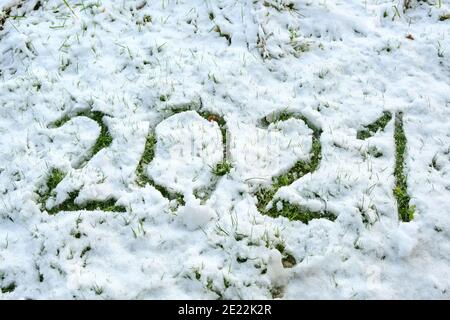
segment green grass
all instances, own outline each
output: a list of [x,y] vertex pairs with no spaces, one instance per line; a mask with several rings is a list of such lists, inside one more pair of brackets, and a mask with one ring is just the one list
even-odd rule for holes
[[155,152],[156,139],[154,135],[150,133],[147,137],[143,153],[136,170],[136,175],[137,177],[136,182],[139,186],[143,187],[146,183],[151,183],[151,181],[148,177],[145,171],[147,165],[153,160]]
[[[84,110],[72,115],[66,115],[51,124],[50,127],[57,128],[61,127],[70,120],[75,117],[85,116],[97,122],[100,127],[100,133],[94,145],[85,157],[81,165],[88,161],[101,150],[111,145],[113,139],[106,125],[103,121],[104,113],[99,111]],[[78,195],[79,191],[73,191],[65,201],[59,205],[47,210],[49,214],[55,214],[61,211],[96,210],[119,212],[124,212],[127,210],[122,206],[115,205],[116,199],[109,199],[105,201],[89,201],[83,204],[75,204],[74,200]],[[52,195],[53,191],[60,182],[61,182],[65,175],[66,174],[58,169],[53,168],[50,173],[47,179],[45,191],[43,192],[37,192],[40,198],[39,200],[42,210],[45,210],[45,205],[47,201]]]
[[407,140],[405,134],[403,126],[402,113],[397,113],[395,119],[395,126],[394,135],[396,150],[396,154],[394,174],[396,181],[395,187],[393,191],[394,195],[396,198],[399,218],[404,222],[408,222],[414,219],[415,206],[409,206],[410,198],[407,191],[407,180],[404,170],[405,156]]
[[100,125],[101,129],[101,131],[99,136],[97,140],[92,149],[92,154],[91,158],[93,156],[99,151],[104,148],[108,147],[112,142],[112,138],[109,132],[107,127],[102,120],[104,115],[102,112],[96,111],[91,111],[88,115],[84,115],[89,117],[95,121]]
[[212,173],[217,176],[222,176],[230,172],[232,166],[228,161],[224,160],[212,168]]
[[73,118],[68,115],[64,115],[63,117],[57,120],[50,125],[50,127],[58,128],[60,127],[70,120],[71,118]]
[[58,169],[53,168],[50,173],[50,175],[47,181],[47,187],[49,191],[50,191],[56,188],[56,187],[63,179],[65,175],[65,173]]
[[145,14],[143,18],[143,20],[144,24],[148,23],[152,23],[152,16],[147,14]]
[[357,132],[357,139],[365,140],[366,139],[371,137],[380,130],[383,130],[392,118],[392,114],[390,112],[386,111],[384,111],[382,116],[372,123],[364,127],[364,129]]
[[82,164],[88,161],[96,154],[102,149],[107,147],[111,145],[113,139],[109,132],[108,128],[103,121],[104,113],[99,111],[84,110],[72,116],[66,115],[51,124],[51,127],[57,128],[60,127],[73,118],[82,116],[87,117],[97,122],[101,129],[99,136],[96,141],[94,145],[89,152],[85,157]]
[[219,25],[217,25],[212,29],[217,33],[218,33],[219,36],[225,38],[228,43],[228,45],[231,45],[231,38],[230,34],[222,32],[222,31]]
[[273,187],[263,187],[257,190],[256,195],[258,202],[257,206],[258,210],[262,213],[266,213],[266,207],[268,204],[273,198],[276,192],[278,191],[279,187],[275,186],[271,186]]
[[313,212],[298,205],[291,204],[286,201],[282,201],[283,206],[282,210],[278,211],[275,206],[268,210],[266,208],[270,201],[274,200],[274,196],[281,187],[289,185],[306,174],[315,171],[319,167],[321,159],[321,147],[320,138],[322,131],[311,123],[307,118],[301,115],[297,115],[290,112],[283,111],[278,114],[270,114],[271,122],[265,117],[260,122],[262,127],[267,127],[272,122],[281,121],[285,121],[291,118],[301,119],[313,131],[311,155],[309,161],[298,161],[285,173],[272,179],[272,186],[260,188],[256,193],[258,201],[257,207],[261,213],[274,217],[283,216],[291,220],[296,220],[301,221],[307,224],[312,219],[325,218],[334,221],[336,217],[332,212]]
[[1,287],[1,292],[4,293],[9,293],[13,292],[16,288],[17,287],[15,282],[11,282],[11,283],[4,287]]
[[[208,121],[213,121],[217,123],[221,132],[223,149],[223,158],[224,160],[212,168],[212,172],[216,177],[209,186],[200,190],[195,190],[193,195],[205,202],[214,189],[219,179],[218,178],[230,172],[232,166],[228,159],[226,150],[227,140],[227,131],[225,119],[219,115],[206,110],[201,110],[201,104],[199,108],[192,104],[187,104],[179,107],[172,107],[168,109],[168,117],[178,113],[189,111],[195,111],[203,118]],[[184,204],[183,195],[171,192],[166,188],[156,184],[153,180],[146,176],[144,168],[150,163],[154,156],[154,149],[156,145],[156,139],[151,141],[147,141],[143,156],[136,172],[139,181],[141,179],[140,185],[147,183],[153,186],[162,193],[162,195],[170,200],[176,199],[179,203]]]
[[[404,131],[403,126],[402,113],[398,112],[395,116],[394,129],[394,136],[396,152],[395,155],[395,165],[394,174],[396,182],[393,192],[396,199],[399,218],[405,222],[411,221],[414,218],[415,206],[409,206],[410,198],[407,191],[407,179],[404,170],[405,156],[407,141]],[[363,140],[373,136],[377,132],[384,129],[392,118],[392,114],[386,110],[382,116],[372,123],[368,125],[362,130],[357,132],[357,138]],[[377,152],[374,156],[378,156],[382,155]]]
[[264,1],[263,4],[265,7],[269,7],[274,9],[278,11],[278,12],[285,11],[293,11],[297,12],[299,10],[295,8],[295,4],[292,2],[288,2],[284,3],[283,1],[273,1],[275,2],[269,1]]
[[[396,182],[393,192],[397,202],[397,208],[399,217],[402,221],[407,222],[413,220],[415,211],[415,206],[409,206],[410,197],[407,191],[407,179],[404,170],[405,156],[407,141],[403,127],[402,113],[398,112],[395,116],[394,129],[394,136],[396,152],[395,155],[395,165],[394,174]],[[368,125],[362,130],[357,132],[357,138],[363,140],[373,136],[377,132],[384,129],[392,118],[392,114],[386,110],[382,116],[372,123]],[[382,154],[375,150],[373,156],[378,157],[382,155]]]
[[446,13],[448,14],[444,14],[439,17],[439,21],[445,21],[449,19],[450,19],[450,13]]
[[313,219],[317,219],[324,218],[333,221],[336,219],[336,215],[334,213],[327,211],[315,212],[301,206],[302,205],[293,204],[283,200],[281,200],[282,204],[281,210],[277,210],[275,205],[270,209],[265,211],[264,213],[269,216],[274,217],[282,216],[288,218],[289,220],[293,220],[300,221],[307,224]]
[[63,1],[66,6],[71,12],[76,18],[76,15],[74,11],[67,1],[68,0],[63,0]]
[[147,137],[146,142],[144,147],[144,151],[136,169],[136,182],[138,186],[143,187],[147,184],[152,185],[156,189],[166,198],[170,200],[176,199],[179,203],[184,204],[183,194],[178,193],[169,191],[168,189],[163,186],[159,185],[155,182],[147,175],[146,170],[147,165],[153,160],[155,153],[156,142],[156,138],[154,134],[150,133]]
[[42,210],[45,210],[45,206],[47,201],[50,197],[51,196],[53,191],[56,187],[63,179],[65,175],[65,173],[58,169],[54,168],[53,167],[50,171],[46,184],[45,189],[43,192],[38,192],[39,198],[39,202],[41,205]]
[[214,282],[211,278],[207,278],[206,289],[214,293],[218,296],[217,300],[221,300],[223,299],[223,295],[222,293],[219,289],[218,290],[214,284]]
[[104,201],[92,200],[86,202],[81,204],[76,204],[75,201],[80,191],[74,191],[69,193],[69,197],[62,203],[46,211],[52,215],[56,214],[62,211],[78,211],[83,210],[92,211],[99,210],[107,212],[126,212],[126,208],[122,206],[116,205],[116,200],[112,198]]
[[104,291],[104,289],[102,287],[95,284],[92,288],[92,289],[95,293],[97,295],[101,295]]
[[156,184],[153,180],[149,178],[149,184],[151,185],[160,192],[163,196],[164,197],[170,200],[176,200],[180,205],[184,205],[185,203],[183,194],[176,192],[169,191],[166,187]]
[[11,8],[6,8],[3,12],[2,10],[3,15],[1,16],[0,17],[0,31],[3,30],[3,26],[5,22],[9,17],[11,13]]

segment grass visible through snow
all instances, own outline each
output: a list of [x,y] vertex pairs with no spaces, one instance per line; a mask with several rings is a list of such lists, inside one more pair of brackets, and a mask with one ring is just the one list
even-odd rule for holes
[[280,211],[274,203],[271,208],[267,210],[267,206],[271,201],[275,201],[274,196],[281,187],[289,185],[306,174],[317,170],[321,159],[321,147],[320,138],[322,131],[311,123],[306,117],[288,112],[283,112],[271,115],[274,119],[270,122],[266,117],[262,119],[261,124],[265,128],[272,122],[281,121],[285,121],[291,118],[296,118],[301,120],[313,131],[311,156],[309,161],[297,161],[294,166],[285,173],[272,179],[272,184],[270,188],[264,187],[256,192],[258,203],[257,207],[261,213],[266,214],[273,217],[282,216],[286,217],[291,220],[298,220],[307,223],[312,219],[322,218],[326,218],[330,220],[335,220],[336,216],[332,213],[327,211],[319,212],[313,212],[297,204],[292,204],[283,200],[281,201],[282,207]]
[[232,166],[230,165],[232,164],[225,160],[216,165],[212,170],[213,174],[217,176],[222,176],[230,172]]
[[372,123],[364,127],[366,128],[357,132],[357,139],[359,139],[363,140],[373,136],[374,134],[380,130],[384,130],[384,129],[388,123],[392,118],[391,112],[385,111],[382,116]]
[[87,117],[97,122],[101,129],[100,134],[90,152],[85,158],[84,163],[88,161],[97,153],[102,149],[108,147],[112,142],[112,138],[106,125],[103,121],[104,113],[97,111],[86,110],[78,113],[73,116],[69,116],[67,115],[53,123],[52,126],[57,128],[60,127],[73,118],[83,116]]
[[[50,209],[46,209],[47,200],[54,195],[54,190],[63,179],[66,174],[59,169],[53,168],[50,172],[46,182],[45,191],[37,191],[42,210],[46,210],[50,214],[55,214],[61,211],[95,210],[122,212],[126,211],[124,207],[122,206],[115,205],[116,199],[109,199],[102,201],[93,200],[82,204],[76,204],[75,200],[79,194],[79,190],[71,192],[68,198],[62,203]],[[72,116],[67,115],[56,121],[50,127],[60,127],[70,120],[75,117],[84,116],[89,118],[97,122],[101,129],[100,134],[92,148],[84,159],[83,164],[90,160],[97,153],[104,148],[109,147],[113,140],[106,125],[103,121],[105,114],[99,111],[84,110]]]
[[[415,206],[409,206],[410,198],[407,189],[407,180],[404,167],[405,163],[405,154],[407,141],[403,127],[403,114],[399,112],[395,115],[394,130],[394,138],[396,151],[395,158],[394,176],[396,181],[393,193],[396,199],[399,219],[405,222],[409,222],[414,218]],[[380,130],[383,130],[392,118],[392,114],[388,111],[384,111],[382,116],[372,123],[368,125],[362,130],[357,132],[357,138],[363,140],[371,137]]]
[[[221,131],[222,136],[224,160],[211,169],[212,173],[217,177],[210,186],[201,190],[196,190],[195,195],[203,200],[207,198],[217,182],[219,177],[228,173],[231,169],[231,163],[227,162],[226,147],[226,124],[224,118],[208,111],[201,111],[193,109],[189,105],[183,107],[170,109],[169,116],[186,111],[196,111],[200,116],[209,121],[213,121],[217,123]],[[176,200],[183,205],[184,203],[183,195],[179,193],[171,191],[167,188],[158,184],[149,177],[146,172],[146,169],[149,163],[153,160],[157,141],[154,132],[150,132],[147,138],[143,153],[136,170],[136,183],[142,187],[148,184],[156,188],[165,197],[170,200]],[[203,196],[199,197],[201,193]]]
[[41,206],[44,210],[47,201],[51,196],[53,191],[56,187],[63,179],[65,175],[61,170],[54,168],[53,167],[50,171],[45,188],[47,188],[42,192],[38,192],[38,193],[40,197],[39,201],[41,205]]
[[[325,218],[334,221],[337,215],[327,211],[313,212],[300,205],[281,200],[281,208],[273,203],[270,208],[266,208],[270,202],[275,200],[274,196],[281,187],[289,185],[306,174],[317,170],[321,159],[321,145],[320,140],[321,130],[313,125],[308,119],[303,116],[287,112],[271,115],[273,119],[270,122],[266,116],[261,122],[262,127],[266,127],[272,122],[285,121],[291,118],[301,119],[313,132],[311,154],[310,161],[297,161],[293,167],[283,174],[273,178],[271,187],[260,188],[256,193],[258,201],[258,208],[261,213],[274,217],[281,215],[291,220],[297,220],[307,223],[312,219]],[[404,169],[404,161],[406,146],[406,138],[403,128],[402,113],[397,113],[395,120],[395,131],[394,136],[396,148],[396,157],[394,174],[396,179],[396,185],[393,191],[397,201],[399,218],[403,221],[412,221],[414,214],[415,206],[409,207],[410,198],[407,192],[407,184]],[[180,204],[184,204],[183,195],[171,191],[166,188],[155,183],[145,172],[147,166],[153,159],[155,154],[156,138],[152,132],[147,138],[142,156],[136,169],[136,182],[140,187],[150,184],[160,191],[163,196],[171,200],[176,199]],[[116,211],[125,211],[124,207],[115,205],[115,199],[110,199],[103,201],[89,201],[83,204],[76,204],[75,200],[80,190],[70,193],[68,199],[59,205],[47,211],[52,214],[62,211],[91,210]],[[208,196],[220,177],[226,174],[231,170],[231,164],[227,161],[226,150],[227,137],[225,120],[221,116],[205,111],[197,111],[205,120],[217,122],[221,131],[224,149],[224,160],[212,168],[212,173],[217,177],[210,187],[200,191]],[[112,138],[103,120],[104,114],[99,111],[88,110],[77,113],[74,117],[85,116],[97,122],[101,128],[100,135],[85,160],[86,162],[102,149],[108,147],[112,142]],[[58,169],[53,168],[50,172],[44,191],[38,193],[40,197],[39,201],[43,210],[48,199],[52,196],[55,188],[63,179],[65,174]],[[381,117],[357,133],[357,139],[367,139],[386,127],[387,123],[392,119],[391,113],[386,111]],[[66,116],[53,123],[53,127],[60,127],[73,117]],[[172,110],[172,114],[190,110],[188,107],[182,109]]]
[[122,206],[116,204],[116,200],[111,198],[103,201],[91,200],[81,204],[76,204],[75,201],[80,191],[74,191],[69,194],[69,198],[59,205],[47,210],[49,214],[55,214],[61,211],[77,211],[82,210],[93,211],[98,210],[110,212],[125,212],[126,208]]
[[144,151],[137,167],[136,172],[136,177],[137,175],[136,182],[137,184],[142,187],[147,183],[151,183],[151,180],[150,180],[145,172],[146,166],[153,160],[155,152],[156,139],[154,135],[150,133],[147,137],[146,142],[144,147]]
[[69,197],[62,203],[49,209],[46,209],[46,203],[49,198],[54,195],[54,190],[58,184],[62,181],[65,175],[63,172],[58,169],[52,169],[47,180],[46,188],[43,193],[38,193],[40,197],[39,202],[41,205],[42,210],[46,210],[50,214],[55,214],[61,211],[73,211],[86,210],[90,211],[97,210],[119,212],[124,212],[126,211],[125,207],[121,206],[115,204],[116,200],[114,199],[108,199],[104,201],[91,200],[81,204],[76,204],[75,201],[79,193],[79,190],[69,193]]
[[317,219],[324,218],[333,221],[336,219],[336,215],[333,213],[327,210],[316,212],[297,204],[293,204],[287,201],[281,200],[281,210],[278,210],[275,205],[264,213],[273,217],[282,216],[287,218],[290,220],[297,220],[307,224],[313,219]]
[[1,291],[3,294],[8,293],[9,293],[13,292],[16,288],[16,284],[15,282],[11,282],[11,283],[4,287],[1,287]]
[[[142,187],[149,184],[156,188],[165,197],[171,200],[177,200],[180,204],[184,204],[183,194],[171,191],[163,186],[156,184],[145,172],[147,166],[153,159],[155,154],[156,138],[153,133],[150,133],[147,138],[142,156],[136,169],[136,183]],[[108,147],[112,142],[112,138],[107,127],[103,121],[104,113],[98,111],[84,110],[72,116],[67,115],[54,122],[51,126],[57,128],[63,125],[74,117],[83,116],[87,117],[97,122],[101,129],[100,134],[94,145],[82,163],[87,162],[97,153],[102,149]],[[75,200],[79,194],[79,190],[70,193],[68,199],[59,205],[47,210],[51,215],[61,211],[94,210],[112,211],[119,212],[125,211],[124,207],[115,205],[115,199],[110,199],[103,201],[91,201],[81,204],[76,204]],[[198,112],[205,120],[217,122],[221,130],[224,149],[224,161],[212,168],[212,172],[218,177],[225,175],[230,171],[231,165],[226,159],[226,153],[225,149],[226,143],[226,135],[225,120],[221,117],[215,114],[205,111],[199,112]],[[47,179],[45,191],[38,193],[42,210],[46,210],[45,206],[49,198],[54,195],[54,189],[63,179],[66,174],[58,169],[52,169]],[[171,114],[188,111],[186,110],[173,110]],[[213,188],[207,188],[208,190],[202,190],[202,194],[210,194],[205,192]],[[216,185],[217,181],[212,184]]]
[[394,136],[396,148],[396,157],[394,174],[396,179],[396,184],[393,193],[397,200],[398,214],[400,219],[404,222],[408,222],[414,219],[415,206],[409,206],[410,197],[407,191],[407,180],[404,167],[405,161],[406,145],[407,141],[404,130],[403,125],[403,117],[402,113],[397,113],[395,119],[395,127]]
[[152,132],[147,137],[142,156],[136,169],[136,182],[139,186],[143,187],[147,184],[149,184],[156,188],[165,197],[170,200],[177,199],[180,203],[184,203],[182,194],[171,192],[166,188],[162,186],[157,184],[147,175],[146,170],[148,164],[153,160],[155,153],[156,142],[156,138]]

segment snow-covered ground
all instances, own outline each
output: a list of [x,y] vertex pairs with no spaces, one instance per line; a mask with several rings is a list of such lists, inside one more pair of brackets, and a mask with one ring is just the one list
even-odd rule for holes
[[[169,0],[151,1],[51,0],[1,1],[0,66],[0,298],[125,298],[129,299],[204,298],[244,299],[269,298],[344,298],[349,299],[450,298],[450,7],[447,0],[411,1],[405,10],[402,0]],[[394,137],[396,119],[401,113],[406,141],[404,164],[411,222],[399,220],[394,169],[399,148]],[[312,219],[307,223],[282,216],[284,203],[313,212],[334,214],[335,219]],[[313,163],[315,150],[322,156],[317,166],[289,181],[282,178],[298,162]],[[393,118],[371,136],[360,140],[358,133],[385,113],[389,111]],[[262,187],[276,192],[273,202],[261,209],[257,193]],[[286,119],[272,117],[286,110],[299,116]]]

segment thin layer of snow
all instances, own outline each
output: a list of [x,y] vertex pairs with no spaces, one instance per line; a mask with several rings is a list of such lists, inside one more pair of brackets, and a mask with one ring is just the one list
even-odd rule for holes
[[[276,286],[282,298],[426,298],[449,299],[450,291],[450,19],[440,21],[440,17],[450,12],[448,2],[434,5],[421,1],[411,1],[412,7],[404,12],[400,0],[337,1],[279,0],[255,1],[222,0],[218,1],[68,1],[70,8],[58,0],[40,1],[42,6],[34,10],[37,0],[29,0],[12,9],[0,32],[0,287],[14,290],[0,290],[0,298],[178,298],[270,298]],[[261,128],[258,121],[264,116],[287,109],[303,114],[315,126],[321,128],[322,159],[317,170],[278,190],[277,197],[316,210],[327,210],[337,214],[337,220],[315,219],[307,223],[262,215],[257,209],[253,178],[262,176],[264,182],[310,156],[312,133],[301,120],[290,119]],[[399,222],[393,191],[395,152],[393,120],[382,131],[365,140],[357,140],[356,131],[377,119],[385,111],[402,111],[407,144],[405,172],[415,214],[413,222]],[[69,192],[81,190],[75,202],[116,198],[127,212],[77,211],[50,215],[39,205],[37,191],[42,188],[52,167],[68,173],[47,202],[47,209],[65,200]],[[167,110],[180,105],[201,107],[227,120],[228,150],[233,169],[214,183],[210,167],[223,160],[221,133],[217,124],[204,119],[192,111],[167,117]],[[137,186],[135,171],[144,150],[147,135],[156,131],[157,141],[155,157],[146,169],[147,175],[161,185],[186,194],[186,205],[167,200],[153,185]],[[64,116],[88,109],[103,111],[113,142],[82,166],[84,158],[100,133],[99,125],[85,117],[76,117],[57,129],[49,125]],[[215,189],[204,203],[192,196],[194,189],[212,185]],[[283,268],[280,245],[298,262],[291,268]],[[371,156],[371,147],[381,151],[382,157]],[[10,5],[13,1],[0,1],[0,9]]]

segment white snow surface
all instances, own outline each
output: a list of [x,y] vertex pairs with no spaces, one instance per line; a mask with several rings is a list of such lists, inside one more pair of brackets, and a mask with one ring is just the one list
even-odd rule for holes
[[[0,8],[5,19],[0,31],[0,288],[0,298],[67,299],[199,299],[206,298],[245,299],[289,299],[342,298],[347,299],[450,298],[450,19],[440,19],[450,13],[448,1],[411,1],[411,8],[403,10],[402,0],[327,0],[207,1],[201,0],[129,1],[75,0],[23,1],[1,1]],[[254,187],[289,169],[297,161],[310,159],[312,132],[301,119],[291,119],[260,127],[260,118],[287,109],[301,113],[321,130],[322,159],[317,170],[278,190],[277,197],[316,210],[326,209],[337,214],[337,220],[313,219],[309,224],[261,214],[257,209]],[[409,194],[416,209],[413,222],[399,222],[396,200],[393,194],[395,153],[393,119],[384,130],[365,140],[356,139],[356,132],[382,115],[383,111],[402,111],[407,144],[405,168]],[[38,193],[52,167],[67,173],[45,205],[48,209],[64,201],[72,191],[80,191],[74,203],[115,198],[126,212],[70,211],[50,214],[38,204]],[[221,116],[227,121],[230,172],[213,183],[212,167],[224,159],[220,127],[191,110],[167,117],[167,110],[182,105],[191,105]],[[178,206],[150,184],[141,187],[136,184],[136,169],[143,153],[147,134],[156,133],[155,157],[144,170],[156,183],[184,194],[186,203]],[[85,164],[80,165],[100,134],[100,126],[89,117],[75,117],[56,129],[50,123],[85,109],[102,112],[113,141]],[[193,196],[195,189],[214,186],[210,197],[202,202]],[[292,268],[283,267],[280,246],[297,260]],[[373,146],[382,152],[382,157],[372,157],[369,151]]]
[[269,125],[268,129],[262,129],[252,124],[243,123],[237,119],[227,121],[230,132],[229,141],[229,150],[236,172],[235,177],[244,181],[251,181],[255,183],[265,183],[270,182],[271,177],[276,176],[286,171],[291,167],[299,160],[309,160],[309,156],[312,142],[312,130],[307,127],[301,120],[291,119]]
[[156,128],[156,135],[157,141],[155,157],[148,167],[148,175],[157,183],[180,193],[192,194],[196,189],[207,186],[212,178],[211,168],[218,163],[223,160],[223,151],[222,136],[219,127],[216,122],[210,122],[203,118],[194,111],[186,111],[172,116],[158,124]]

